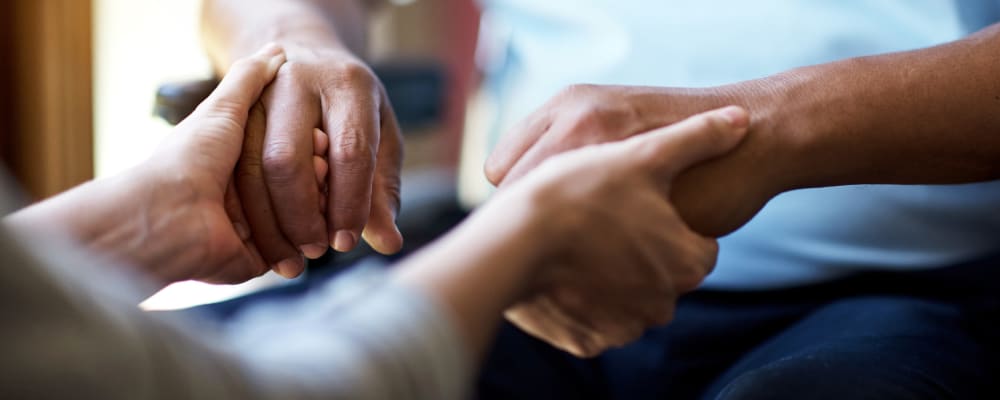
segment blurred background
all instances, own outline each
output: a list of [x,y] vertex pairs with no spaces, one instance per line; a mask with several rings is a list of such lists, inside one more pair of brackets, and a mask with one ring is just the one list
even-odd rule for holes
[[[170,131],[172,126],[154,113],[154,107],[171,86],[211,77],[211,68],[199,42],[201,0],[7,0],[0,3],[0,44],[7,57],[0,65],[0,151],[4,165],[22,185],[31,202],[43,199],[87,180],[115,174],[145,159]],[[477,23],[445,24],[439,21],[477,21],[474,0],[397,0],[380,10],[371,25],[369,61],[377,66],[404,126],[407,157],[404,174],[404,191],[452,191],[464,117],[464,105],[475,78],[473,65],[464,65],[475,48]],[[176,308],[224,299],[281,281],[275,276],[268,276],[239,286],[214,286],[195,283],[175,284],[144,303],[145,308]]]

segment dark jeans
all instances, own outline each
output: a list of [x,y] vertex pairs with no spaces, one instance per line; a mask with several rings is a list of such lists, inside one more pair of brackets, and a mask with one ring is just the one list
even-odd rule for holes
[[[478,399],[819,399],[1000,398],[995,381],[1000,377],[1000,258],[987,261],[923,272],[869,273],[830,283],[784,290],[752,292],[697,291],[680,299],[673,323],[649,331],[641,340],[588,361],[575,358],[504,324],[483,368],[477,387]],[[299,284],[205,308],[223,317],[262,297],[291,296],[305,291],[334,275],[328,271]]]
[[925,272],[869,273],[835,282],[786,290],[754,292],[698,291],[680,299],[673,323],[649,331],[641,340],[591,360],[578,360],[526,335],[511,326],[504,326],[486,363],[477,389],[481,399],[835,399],[879,399],[1000,398],[997,390],[1000,366],[1000,258]]

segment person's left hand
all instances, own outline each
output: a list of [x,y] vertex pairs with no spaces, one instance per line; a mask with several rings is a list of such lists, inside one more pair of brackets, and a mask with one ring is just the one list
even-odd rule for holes
[[214,92],[186,119],[179,124],[151,159],[138,167],[128,180],[146,186],[133,191],[155,193],[145,216],[153,222],[151,230],[168,233],[151,239],[185,242],[175,246],[179,251],[172,260],[149,263],[150,273],[166,282],[194,279],[215,283],[239,283],[269,271],[251,239],[248,224],[234,186],[234,169],[241,154],[245,128],[250,111],[285,60],[284,50],[276,45],[269,45],[254,55],[236,62]]

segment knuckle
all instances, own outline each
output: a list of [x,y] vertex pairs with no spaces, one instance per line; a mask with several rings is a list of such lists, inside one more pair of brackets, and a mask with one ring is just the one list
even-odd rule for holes
[[361,140],[359,135],[341,135],[335,146],[331,148],[332,161],[340,168],[347,168],[355,172],[367,171],[373,168],[375,156],[373,149]]
[[247,117],[246,112],[246,106],[239,101],[228,97],[218,96],[208,103],[206,103],[208,113],[206,118],[208,123],[223,129],[242,129],[242,128]]
[[281,180],[290,179],[295,176],[298,169],[299,152],[296,150],[295,146],[290,143],[282,141],[272,143],[265,148],[262,157],[262,166],[268,178]]
[[709,114],[703,114],[696,117],[695,124],[695,129],[709,135],[713,135],[720,134],[723,130],[719,123],[718,123],[713,115]]
[[308,74],[311,68],[308,64],[300,61],[292,60],[288,60],[280,66],[276,74],[276,79],[280,81],[289,81],[293,82],[297,81],[302,77]]
[[378,84],[373,72],[367,66],[360,62],[351,61],[349,62],[343,62],[334,69],[338,79],[353,87],[368,88],[375,88]]
[[583,106],[570,116],[570,128],[572,131],[587,130],[592,130],[601,128],[604,123],[604,119],[601,110],[593,106],[587,105],[588,106]]
[[597,85],[585,83],[579,83],[575,84],[572,84],[559,91],[557,97],[564,99],[573,99],[590,94],[596,89]]

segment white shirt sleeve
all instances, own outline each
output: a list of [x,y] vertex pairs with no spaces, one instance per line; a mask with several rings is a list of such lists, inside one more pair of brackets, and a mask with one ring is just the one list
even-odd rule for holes
[[0,398],[243,399],[337,399],[462,399],[471,376],[470,361],[448,316],[428,296],[389,282],[382,273],[367,273],[340,279],[299,299],[256,305],[224,327],[209,321],[192,321],[167,313],[145,313],[137,308],[136,281],[108,267],[94,266],[96,258],[50,238],[24,238],[0,226],[0,319],[5,324],[0,334]]

